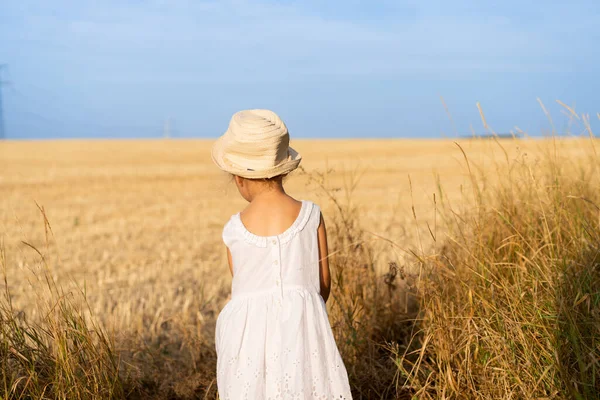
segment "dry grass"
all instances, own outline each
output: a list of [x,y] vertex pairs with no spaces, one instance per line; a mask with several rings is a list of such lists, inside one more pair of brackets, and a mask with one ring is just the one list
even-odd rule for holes
[[[43,254],[27,242],[22,243],[39,254],[42,269],[37,277],[45,282],[39,287],[46,293],[35,293],[35,304],[41,315],[37,321],[31,322],[26,319],[23,312],[15,309],[8,287],[4,247],[0,247],[0,265],[4,279],[4,291],[0,307],[0,393],[3,398],[33,398],[37,399],[54,398],[122,398],[124,394],[119,377],[119,357],[114,350],[114,345],[97,322],[86,313],[85,292],[78,298],[71,293],[64,292],[50,276]],[[51,233],[51,228],[45,216],[44,210],[40,208],[46,231]]]
[[507,160],[502,169],[507,172],[499,184],[488,190],[481,189],[486,180],[473,173],[472,185],[475,201],[471,210],[459,214],[441,195],[440,213],[445,220],[446,231],[434,254],[421,256],[424,277],[421,281],[421,318],[419,322],[419,349],[412,354],[395,349],[402,375],[399,383],[416,391],[417,396],[423,398],[521,398],[525,399],[556,398],[591,399],[600,397],[600,161],[594,150],[596,143],[592,139],[587,157],[576,160],[557,160],[558,151],[551,145],[548,155],[535,165],[522,158]]
[[[297,197],[314,200],[323,206],[330,234],[331,262],[335,283],[329,308],[331,322],[349,372],[356,398],[593,398],[598,389],[599,329],[598,257],[599,225],[598,161],[588,138],[540,141],[463,140],[458,147],[450,141],[365,141],[295,142],[312,167],[289,179],[289,191]],[[0,225],[4,243],[5,297],[1,307],[0,362],[4,363],[0,396],[11,398],[215,398],[214,320],[227,299],[230,281],[219,236],[224,220],[243,204],[206,158],[209,142],[84,142],[0,143]],[[32,201],[44,205],[50,224]]]

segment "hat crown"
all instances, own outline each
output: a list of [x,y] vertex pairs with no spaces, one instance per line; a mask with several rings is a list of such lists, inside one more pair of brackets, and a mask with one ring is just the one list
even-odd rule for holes
[[274,111],[259,109],[239,111],[232,116],[226,135],[228,144],[225,157],[229,162],[250,170],[259,170],[276,166],[288,158],[289,142],[289,134],[285,124]]
[[251,179],[268,178],[288,173],[297,168],[302,159],[301,155],[289,146],[290,137],[286,126],[277,114],[270,110],[258,109],[238,111],[232,117],[227,130],[214,144],[211,151],[211,156],[216,165],[223,170],[238,176]]

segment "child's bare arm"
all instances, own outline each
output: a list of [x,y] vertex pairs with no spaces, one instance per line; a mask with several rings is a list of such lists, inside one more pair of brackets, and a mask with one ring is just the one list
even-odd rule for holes
[[231,253],[228,247],[226,247],[227,251],[227,256],[229,267],[230,272],[233,277],[233,265]]
[[331,282],[330,271],[328,261],[328,254],[327,237],[325,223],[321,213],[319,228],[318,226],[318,236],[319,258],[319,267],[320,289],[320,293],[326,303],[330,293],[331,286]]

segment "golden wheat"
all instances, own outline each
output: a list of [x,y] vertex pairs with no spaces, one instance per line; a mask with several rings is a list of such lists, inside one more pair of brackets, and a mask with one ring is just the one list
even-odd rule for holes
[[[498,397],[522,394],[525,388],[556,396],[546,381],[559,382],[564,371],[533,370],[530,376],[511,373],[501,359],[493,367],[507,374],[494,374],[467,356],[460,358],[447,346],[464,345],[464,351],[471,351],[470,340],[484,334],[491,342],[474,345],[478,355],[507,350],[499,344],[504,336],[492,325],[471,329],[472,322],[455,325],[465,333],[454,345],[438,334],[453,325],[450,311],[475,318],[473,298],[488,289],[480,284],[460,293],[457,287],[440,288],[431,274],[453,259],[498,262],[484,249],[488,234],[495,238],[490,244],[502,250],[514,235],[498,222],[511,216],[527,224],[546,216],[561,218],[572,209],[549,210],[555,197],[573,196],[594,202],[589,175],[597,172],[597,159],[590,155],[589,139],[554,139],[544,140],[501,140],[467,139],[458,141],[412,140],[294,141],[294,145],[304,156],[305,168],[290,177],[286,186],[292,195],[321,203],[330,229],[333,271],[336,284],[330,304],[330,316],[358,398],[392,398],[396,396],[449,397]],[[12,308],[4,315],[20,318],[22,330],[48,320],[39,303],[62,304],[62,293],[74,294],[72,302],[63,306],[69,321],[98,322],[97,336],[83,326],[85,348],[92,354],[100,353],[118,359],[119,384],[98,383],[102,390],[79,393],[78,398],[126,397],[215,398],[213,329],[216,315],[227,299],[230,281],[219,236],[224,222],[244,204],[226,178],[213,167],[208,157],[209,141],[66,141],[62,142],[0,142],[0,230],[4,243],[4,264]],[[545,192],[548,175],[580,183]],[[560,235],[581,234],[579,218]],[[503,297],[519,303],[518,290],[504,292]],[[74,361],[73,348],[66,346],[63,359]],[[533,386],[514,384],[532,377],[540,382]],[[521,246],[542,246],[544,241],[522,241]],[[525,215],[505,213],[522,204]],[[97,370],[84,375],[100,383]],[[448,296],[466,303],[454,308]],[[548,224],[539,227],[541,233],[553,231]],[[568,253],[575,256],[580,248],[573,244]],[[575,294],[565,293],[560,301],[567,302]],[[524,354],[535,359],[534,345]],[[525,258],[514,265],[529,268]],[[50,322],[59,327],[60,315]],[[479,229],[489,224],[498,229]],[[584,219],[596,214],[578,214]],[[534,193],[527,184],[536,184]]]

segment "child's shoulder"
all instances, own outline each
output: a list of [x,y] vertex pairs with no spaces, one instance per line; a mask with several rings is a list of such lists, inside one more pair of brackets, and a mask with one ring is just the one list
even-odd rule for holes
[[[306,229],[312,231],[316,231],[320,225],[321,217],[321,209],[319,205],[309,200],[299,200],[302,204],[298,216],[291,226],[284,232],[286,237],[293,236],[292,232],[295,234]],[[239,238],[256,244],[267,236],[258,236],[253,234],[247,230],[240,217],[241,211],[230,216],[224,225],[222,233],[223,241],[227,244],[231,244]]]
[[[308,217],[311,217],[316,214],[320,220],[321,213],[321,209],[319,205],[313,201],[309,200],[291,199],[300,204],[300,210],[297,217],[299,219],[308,219]],[[247,212],[248,207],[230,216],[230,218],[225,222],[225,227],[238,225],[242,218],[242,213]],[[243,224],[240,226],[243,227]]]

